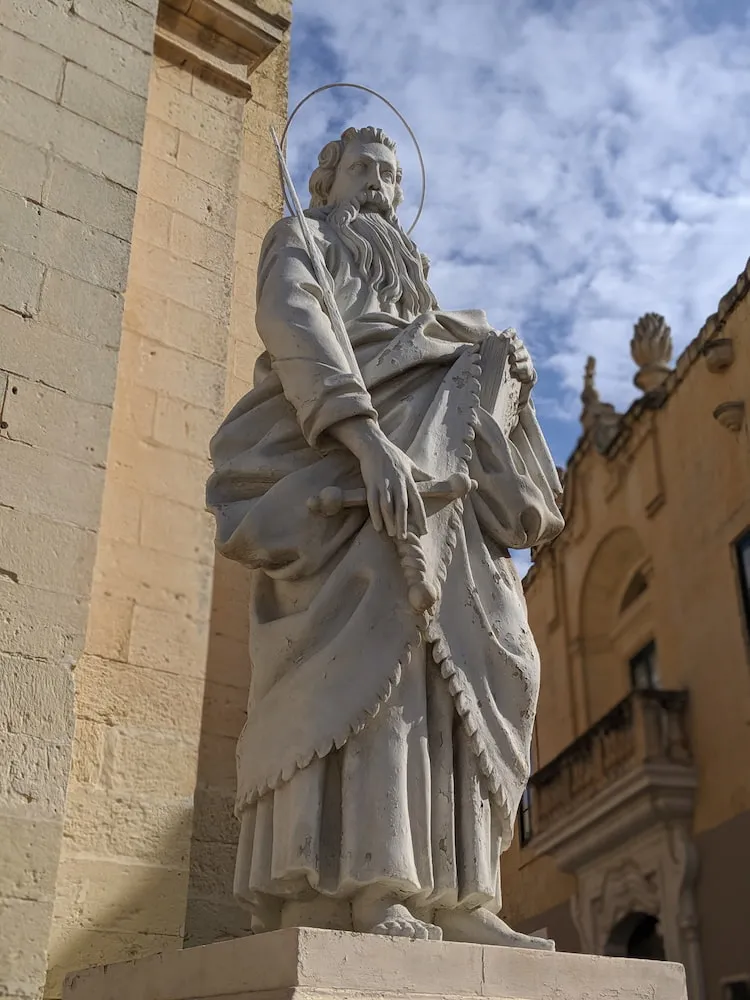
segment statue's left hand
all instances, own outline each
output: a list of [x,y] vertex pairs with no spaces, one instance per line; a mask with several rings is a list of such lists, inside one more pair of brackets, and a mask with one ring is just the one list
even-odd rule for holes
[[532,386],[535,384],[537,377],[530,354],[520,338],[516,338],[512,341],[509,359],[509,370],[513,378],[523,385]]

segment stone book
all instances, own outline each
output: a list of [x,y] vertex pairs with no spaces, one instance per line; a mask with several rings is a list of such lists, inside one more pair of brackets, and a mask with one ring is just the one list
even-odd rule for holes
[[482,373],[481,377],[480,406],[492,415],[507,436],[517,424],[520,390],[520,383],[511,376],[508,364],[514,331],[509,329],[489,336],[482,344],[480,353]]

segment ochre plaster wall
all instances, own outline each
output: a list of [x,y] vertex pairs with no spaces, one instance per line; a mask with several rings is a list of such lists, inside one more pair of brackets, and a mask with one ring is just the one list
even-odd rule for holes
[[[750,810],[750,776],[741,762],[750,760],[750,663],[732,542],[750,525],[750,447],[747,418],[738,433],[723,427],[711,414],[721,402],[746,399],[750,379],[750,297],[744,295],[729,312],[718,335],[733,339],[735,363],[721,375],[709,372],[704,358],[691,348],[677,364],[682,377],[660,409],[644,411],[618,455],[606,458],[591,448],[578,449],[566,482],[568,523],[562,536],[539,556],[526,589],[529,616],[542,658],[542,682],[537,723],[538,764],[542,767],[613,706],[629,689],[628,658],[650,639],[656,640],[660,684],[666,689],[688,689],[690,696],[690,735],[699,778],[694,824],[696,838]],[[530,927],[539,915],[554,908],[574,891],[575,880],[556,872],[549,858],[536,858],[533,839],[527,847],[514,846],[503,859],[505,912]],[[627,584],[638,567],[644,571],[649,587],[622,615],[618,609]]]

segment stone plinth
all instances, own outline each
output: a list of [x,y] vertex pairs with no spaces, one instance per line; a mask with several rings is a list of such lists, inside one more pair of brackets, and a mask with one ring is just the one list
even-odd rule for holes
[[683,968],[674,964],[521,950],[452,943],[423,942],[316,929],[289,929],[79,972],[66,979],[64,1000],[252,1000],[347,998],[389,1000],[399,997],[491,997],[500,1000],[642,1000],[646,996],[665,1000],[687,1000]]

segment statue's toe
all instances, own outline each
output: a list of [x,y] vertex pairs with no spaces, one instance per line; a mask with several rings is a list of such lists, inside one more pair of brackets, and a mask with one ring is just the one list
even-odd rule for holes
[[442,940],[442,929],[435,925],[415,918],[406,907],[400,904],[389,906],[387,916],[369,928],[369,932],[418,940]]

